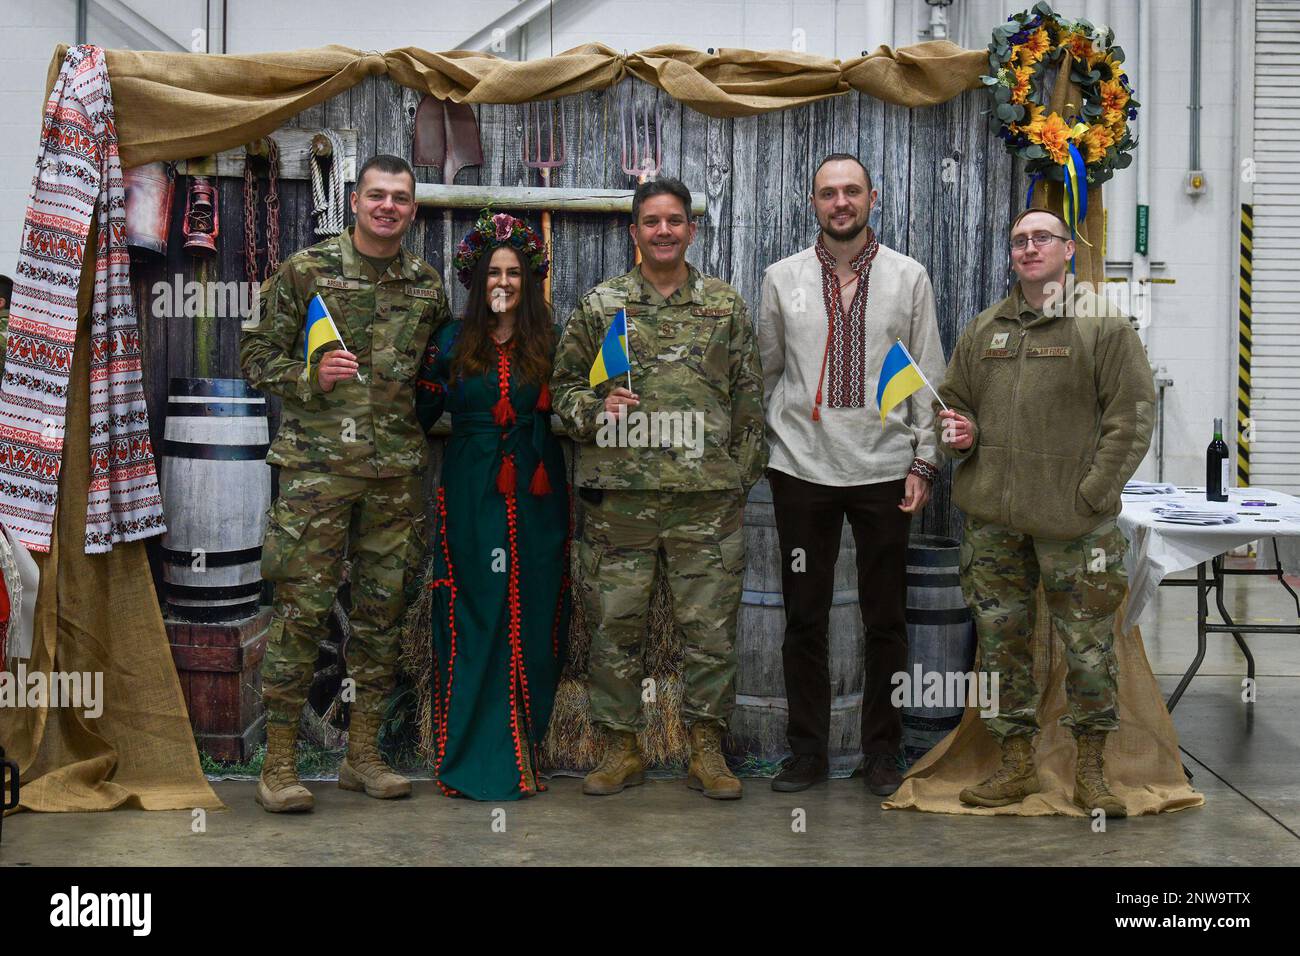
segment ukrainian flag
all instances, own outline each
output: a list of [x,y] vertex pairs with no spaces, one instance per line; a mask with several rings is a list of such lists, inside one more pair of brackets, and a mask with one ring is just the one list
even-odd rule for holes
[[304,356],[310,377],[311,355],[321,346],[336,341],[345,348],[342,338],[321,296],[316,293],[309,302],[307,311],[305,335]]
[[929,383],[900,339],[894,344],[885,356],[879,378],[876,398],[880,408],[882,429],[888,412],[908,398],[912,394]]
[[627,327],[625,310],[618,309],[592,366],[589,377],[589,384],[593,387],[609,379],[630,371],[630,362],[627,349]]

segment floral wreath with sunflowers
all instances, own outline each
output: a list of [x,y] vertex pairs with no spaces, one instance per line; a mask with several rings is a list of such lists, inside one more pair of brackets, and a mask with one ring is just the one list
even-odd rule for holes
[[544,279],[550,269],[542,238],[523,221],[506,213],[493,214],[490,209],[483,209],[470,232],[458,243],[452,264],[462,285],[467,289],[471,286],[473,272],[479,260],[485,252],[507,244],[519,251],[521,258],[539,279]]
[[[1088,185],[1100,185],[1112,177],[1115,170],[1129,167],[1136,142],[1128,123],[1136,118],[1139,105],[1122,67],[1125,55],[1108,27],[1096,27],[1086,20],[1071,20],[1058,16],[1047,2],[1041,2],[995,29],[989,49],[990,74],[980,78],[996,101],[991,120],[993,131],[1006,143],[1008,150],[1025,159],[1027,171],[1035,178],[1064,182],[1069,193],[1072,179],[1083,178],[1076,188],[1085,192]],[[1078,114],[1066,117],[1049,110],[1047,81],[1068,51],[1072,59],[1070,78],[1081,89],[1082,101]]]

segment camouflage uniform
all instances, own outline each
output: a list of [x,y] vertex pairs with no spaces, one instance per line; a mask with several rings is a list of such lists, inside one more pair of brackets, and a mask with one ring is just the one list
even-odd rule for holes
[[[578,444],[576,478],[584,513],[577,551],[583,578],[581,592],[592,637],[589,682],[594,722],[617,730],[637,730],[644,720],[641,703],[642,651],[654,573],[661,561],[673,596],[674,613],[685,642],[683,713],[688,723],[705,722],[725,726],[734,703],[735,623],[742,589],[745,549],[741,519],[746,493],[765,467],[761,371],[750,318],[744,300],[731,287],[690,267],[685,284],[666,300],[642,277],[639,268],[598,285],[583,297],[567,325],[557,352],[552,383],[555,411]],[[588,374],[617,310],[626,309],[633,387],[641,401],[634,411],[703,415],[697,454],[686,447],[620,447],[597,440],[606,394],[627,380],[624,375],[590,388]]]
[[[378,712],[391,690],[402,616],[423,565],[425,534],[420,475],[428,463],[426,439],[414,411],[416,376],[431,361],[428,346],[434,332],[450,318],[447,300],[437,271],[404,249],[381,277],[354,249],[350,231],[293,255],[262,287],[258,325],[243,334],[241,363],[249,383],[283,398],[281,425],[266,461],[280,467],[280,496],[271,508],[261,561],[263,577],[276,583],[276,598],[262,675],[269,720],[296,724],[311,679],[318,646],[342,574],[344,556],[350,557],[353,606],[348,655],[359,707]],[[307,301],[320,293],[349,351],[357,356],[359,375],[323,392],[316,376],[318,360],[332,345],[316,350],[309,378],[303,356]]]
[[999,740],[1017,734],[1034,734],[1039,729],[1036,717],[1040,693],[1034,680],[1031,644],[1035,627],[1036,589],[1041,575],[1049,613],[1066,649],[1068,668],[1066,683],[1068,710],[1061,722],[1075,733],[1107,732],[1118,729],[1117,668],[1113,650],[1113,616],[1123,598],[1127,583],[1123,562],[1127,542],[1113,519],[1081,537],[1063,541],[1034,537],[968,517],[960,552],[960,576],[964,596],[974,615],[982,656],[981,671],[998,674],[998,714],[985,720],[988,731]]

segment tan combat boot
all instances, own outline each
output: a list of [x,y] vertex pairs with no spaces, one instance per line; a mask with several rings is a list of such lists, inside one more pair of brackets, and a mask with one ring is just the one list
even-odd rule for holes
[[413,790],[410,781],[396,772],[384,762],[378,751],[377,738],[381,720],[378,714],[357,710],[354,705],[349,729],[347,754],[339,770],[339,788],[351,791],[364,791],[367,795],[380,799],[388,799],[409,796]]
[[267,722],[267,749],[255,799],[268,812],[301,812],[313,810],[314,799],[310,791],[300,783],[296,770],[296,747],[297,725]]
[[697,723],[690,728],[691,754],[688,772],[688,788],[703,791],[705,796],[715,799],[739,799],[742,795],[742,784],[729,770],[720,749],[721,730],[717,725]]
[[1076,769],[1074,803],[1086,811],[1098,808],[1102,809],[1108,818],[1124,819],[1127,815],[1125,804],[1110,791],[1103,775],[1105,733],[1078,734],[1076,741],[1078,750]]
[[985,807],[1000,807],[1020,802],[1028,795],[1039,792],[1040,786],[1033,759],[1033,739],[1031,735],[1018,734],[1004,739],[1001,744],[1001,766],[988,778],[976,786],[963,789],[959,795],[960,802]]
[[606,742],[603,760],[584,777],[583,792],[589,795],[611,795],[620,792],[627,787],[644,784],[644,762],[638,748],[635,732],[607,729],[605,733]]

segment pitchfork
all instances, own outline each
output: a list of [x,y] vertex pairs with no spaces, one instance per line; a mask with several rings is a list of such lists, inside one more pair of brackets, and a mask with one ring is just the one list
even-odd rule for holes
[[[657,103],[652,124],[648,106],[641,106],[639,117],[637,104],[630,91],[626,103],[621,107],[619,113],[621,144],[621,167],[623,172],[636,179],[638,185],[644,183],[658,174],[661,166],[661,151],[660,136],[661,118]],[[635,262],[639,264],[642,258],[638,246],[635,250]]]
[[[565,161],[565,149],[562,104],[557,99],[545,104],[534,102],[526,103],[523,124],[522,156],[525,167],[539,169],[544,189],[549,187],[551,170],[560,167]],[[551,211],[545,209],[542,214],[543,241],[548,264],[548,270],[543,285],[544,297],[549,307],[551,300],[551,278],[553,271]],[[543,135],[543,112],[545,112],[547,137]],[[550,140],[544,151],[543,141],[546,137]]]
[[656,104],[653,123],[651,123],[648,106],[641,106],[638,113],[638,106],[629,94],[628,101],[620,110],[621,158],[622,171],[638,180],[638,184],[643,183],[657,175],[661,165],[660,129],[661,123],[659,110]]

